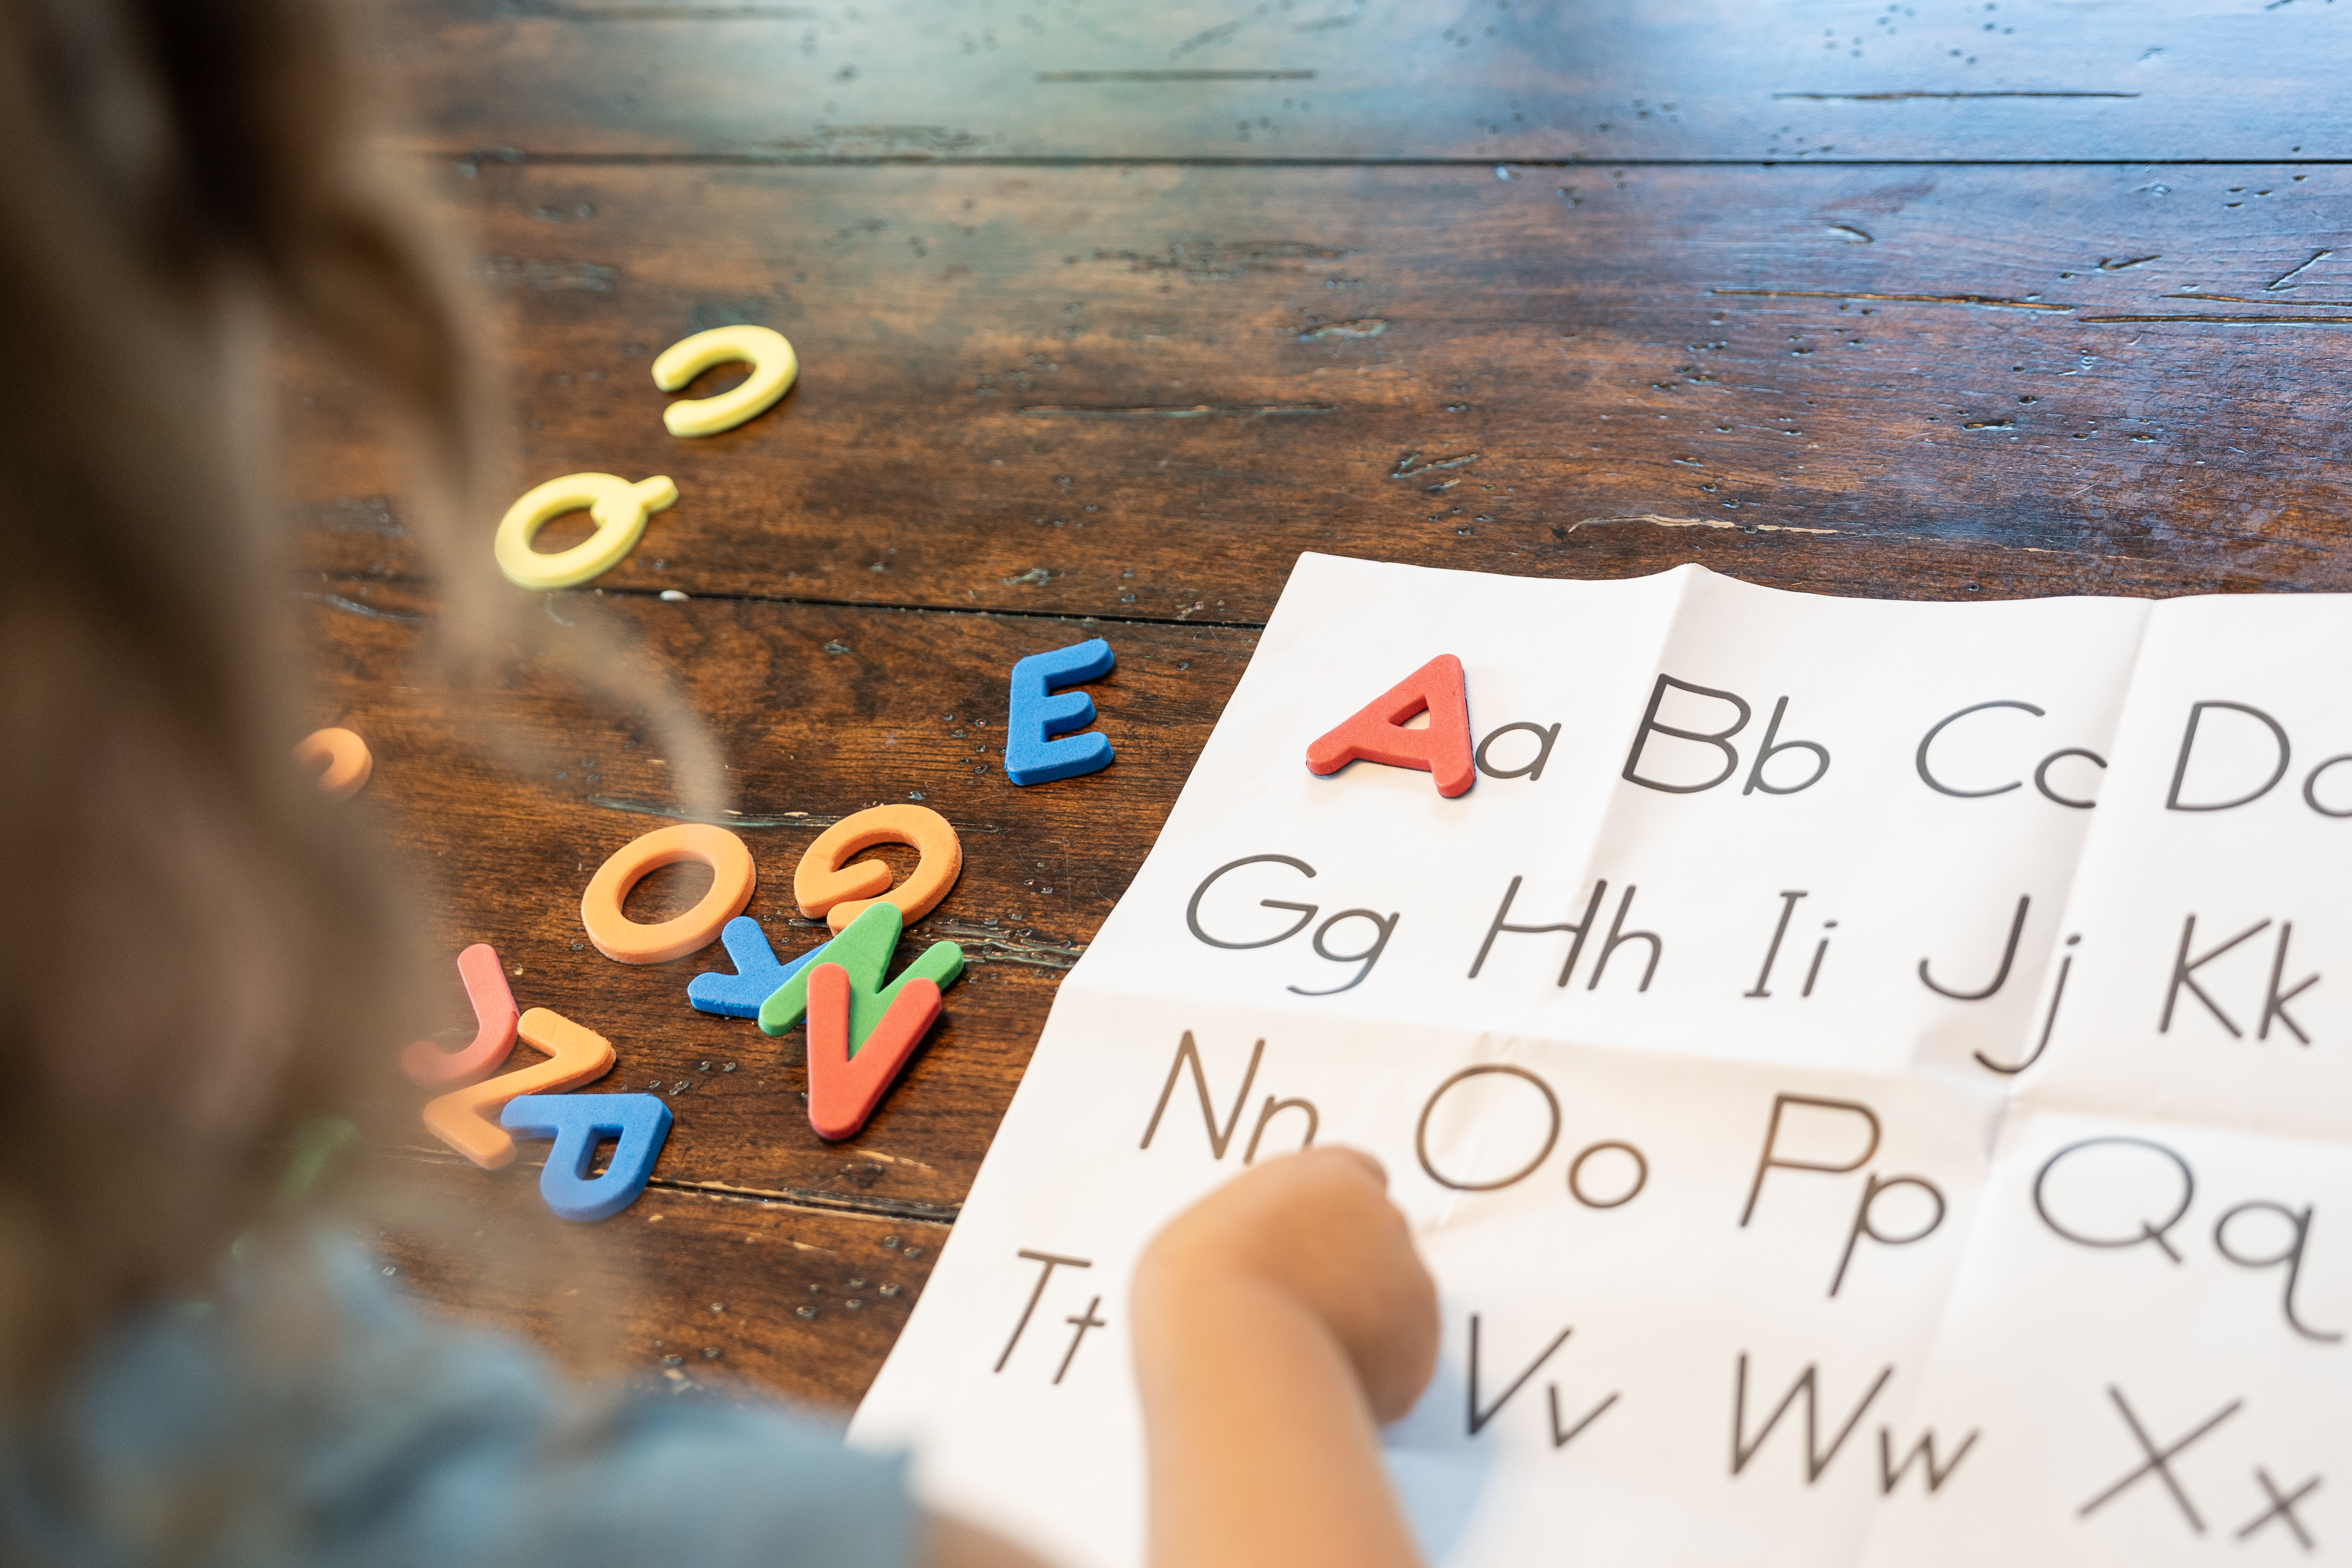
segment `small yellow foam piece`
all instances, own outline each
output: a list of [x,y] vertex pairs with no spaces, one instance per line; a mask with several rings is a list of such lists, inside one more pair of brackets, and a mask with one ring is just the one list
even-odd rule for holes
[[[583,472],[547,481],[526,493],[510,507],[498,528],[493,554],[504,574],[520,587],[546,590],[574,586],[603,574],[625,558],[640,539],[651,514],[670,507],[679,497],[672,479],[658,476],[633,484],[616,476]],[[531,547],[538,531],[555,517],[584,508],[590,511],[597,531],[585,542],[562,552],[541,554]]]
[[665,350],[652,364],[654,383],[663,391],[677,391],[709,367],[725,362],[748,362],[753,367],[748,379],[730,391],[709,398],[677,401],[665,408],[664,423],[672,434],[683,437],[709,436],[747,422],[779,401],[796,381],[799,364],[793,344],[781,334],[763,326],[741,325],[712,329],[691,335]]

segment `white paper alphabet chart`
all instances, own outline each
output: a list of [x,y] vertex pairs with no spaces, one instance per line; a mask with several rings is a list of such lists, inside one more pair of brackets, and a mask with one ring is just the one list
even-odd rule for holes
[[[1546,581],[1424,570],[1307,555],[1144,868],[1070,977],[937,1270],[852,1429],[858,1443],[914,1446],[919,1490],[1075,1568],[1131,1568],[1142,1560],[1143,1462],[1123,1315],[1131,1265],[1163,1219],[1251,1164],[1311,1142],[1355,1144],[1380,1155],[1442,1291],[1444,1351],[1433,1386],[1384,1442],[1424,1552],[1444,1564],[2146,1564],[2352,1560],[2352,604],[2323,596],[1898,604],[1773,592],[1686,567],[1636,581]],[[1475,785],[1448,798],[1435,772],[1360,759],[1318,777],[1307,748],[1441,655],[1460,661]]]

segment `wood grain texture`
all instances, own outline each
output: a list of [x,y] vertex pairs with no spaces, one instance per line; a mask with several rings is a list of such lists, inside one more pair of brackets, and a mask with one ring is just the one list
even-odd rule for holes
[[949,1233],[946,1225],[853,1215],[655,1184],[624,1214],[596,1226],[572,1226],[553,1218],[538,1197],[539,1161],[530,1157],[501,1172],[486,1173],[446,1155],[425,1154],[377,1166],[399,1183],[397,1209],[371,1238],[387,1270],[427,1302],[456,1318],[528,1335],[571,1372],[651,1385],[669,1393],[735,1398],[758,1389],[837,1412],[853,1405],[906,1320]]
[[2319,0],[2064,4],[2058,0],[1798,0],[1762,5],[1734,0],[1479,0],[1430,6],[1371,0],[1182,1],[1149,5],[1091,0],[862,0],[857,5],[708,0],[394,0],[376,7],[377,60],[413,113],[413,144],[461,154],[724,155],[772,160],[1045,158],[1590,160],[1733,159],[2105,160],[2340,158],[2352,152],[2352,122],[2336,86],[2352,58],[2352,21]]
[[[667,821],[676,791],[633,723],[584,705],[526,648],[506,691],[454,698],[417,662],[427,603],[373,585],[354,584],[314,612],[326,680],[318,716],[361,732],[378,759],[362,804],[425,885],[436,938],[449,952],[447,1041],[455,1046],[473,1033],[453,957],[476,940],[498,948],[520,1007],[547,1007],[613,1040],[619,1061],[594,1090],[663,1093],[676,1118],[656,1175],[673,1185],[908,1219],[951,1219],[1042,1029],[1054,990],[1139,866],[1255,642],[1246,631],[1160,624],[1119,629],[1118,670],[1089,688],[1118,758],[1099,775],[1024,789],[1007,783],[1000,766],[1009,669],[1019,656],[1092,636],[1093,626],[1034,618],[586,594],[549,595],[546,611],[569,621],[601,605],[622,635],[674,674],[723,747],[740,816],[725,816],[754,852],[760,879],[750,908],[786,957],[822,941],[824,928],[794,912],[791,874],[806,845],[840,816],[887,800],[921,800],[956,826],[965,852],[961,879],[938,909],[908,927],[898,962],[941,938],[962,945],[970,965],[927,1041],[863,1133],[836,1145],[818,1139],[806,1119],[804,1033],[766,1037],[752,1022],[694,1012],[683,994],[693,974],[731,967],[718,946],[665,965],[617,965],[589,946],[579,918],[580,892],[606,856]],[[640,921],[683,912],[708,884],[708,871],[681,867],[649,877],[625,909]],[[394,1040],[385,1047],[385,1093],[424,1102],[397,1074]]]
[[[1532,575],[1622,576],[1690,558],[1774,585],[1893,596],[2344,586],[2348,400],[2332,366],[2352,314],[2352,169],[1618,169],[1499,181],[1488,170],[1371,168],[1055,168],[547,169],[525,165],[457,183],[499,305],[514,374],[520,486],[580,468],[674,476],[683,497],[605,586],[839,601],[1261,622],[1302,549]],[[337,574],[414,574],[396,510],[358,485],[390,485],[338,386],[298,371],[290,413],[305,437],[294,481],[311,564]],[[700,325],[762,321],[793,339],[806,368],[786,402],[739,431],[695,442],[669,437],[646,367],[664,345]]]
[[[448,1311],[524,1328],[579,1364],[722,1394],[756,1386],[844,1406],[870,1382],[1001,1119],[1063,974],[1140,864],[1302,549],[1530,576],[1622,577],[1691,559],[1771,586],[1889,597],[2346,589],[2351,411],[2333,363],[2352,308],[2352,16],[2317,0],[2207,4],[1475,0],[1441,8],[1333,0],[1229,5],[951,0],[344,0],[373,38],[363,56],[474,253],[512,386],[513,490],[576,469],[674,476],[683,498],[593,591],[548,596],[547,618],[601,612],[674,677],[721,740],[762,882],[752,906],[788,952],[817,939],[786,897],[796,855],[830,821],[871,803],[920,797],[963,835],[963,881],[902,947],[946,936],[973,959],[934,1035],[863,1134],[827,1146],[806,1125],[802,1043],[688,1009],[682,988],[711,954],[644,969],[607,963],[578,929],[577,894],[604,855],[669,817],[674,789],[639,727],[579,701],[524,647],[499,691],[454,695],[418,660],[434,594],[362,388],[294,352],[283,363],[287,490],[320,663],[319,716],[367,735],[379,771],[358,801],[428,886],[436,940],[496,944],[522,1005],[551,1006],[615,1041],[611,1089],[664,1093],[677,1117],[653,1186],[613,1222],[565,1228],[539,1207],[530,1162],[492,1176],[417,1144],[383,1153],[419,1201],[383,1239],[395,1267]],[[1120,664],[1093,692],[1119,759],[1104,774],[1019,791],[1000,770],[1006,674],[1014,658],[1101,632]],[[768,415],[704,442],[667,437],[646,366],[678,336],[739,320],[784,330],[805,365],[799,387]],[[657,919],[698,891],[686,870],[651,878],[629,912]],[[471,1032],[452,971],[447,1033]]]

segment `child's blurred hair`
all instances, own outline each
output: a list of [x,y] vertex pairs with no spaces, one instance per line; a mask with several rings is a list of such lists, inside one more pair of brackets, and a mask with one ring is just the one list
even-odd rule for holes
[[[444,252],[359,133],[351,83],[319,7],[308,0],[0,0],[0,864],[8,874],[0,946],[0,1404],[33,1396],[92,1328],[125,1307],[195,1281],[229,1239],[266,1218],[302,1122],[349,1105],[360,1072],[385,1079],[412,1023],[416,936],[392,877],[372,862],[349,810],[326,804],[288,756],[304,730],[298,591],[272,487],[267,355],[284,333],[318,347],[373,394],[409,456],[401,521],[433,555],[443,652],[477,670],[508,643],[520,601],[488,571],[490,469],[476,434],[491,427]],[[707,747],[654,682],[584,641],[552,653],[650,717],[692,800],[710,777]]]

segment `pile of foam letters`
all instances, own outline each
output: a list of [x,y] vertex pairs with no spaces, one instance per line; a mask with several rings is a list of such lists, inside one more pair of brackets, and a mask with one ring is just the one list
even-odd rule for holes
[[[633,966],[668,962],[721,940],[736,971],[698,974],[687,987],[687,1000],[701,1012],[755,1019],[765,1034],[782,1035],[806,1019],[809,1120],[819,1135],[835,1141],[856,1133],[941,1011],[941,991],[961,975],[964,955],[954,942],[935,942],[886,986],[883,981],[904,922],[926,915],[951,888],[961,868],[961,843],[947,820],[922,806],[887,805],[858,812],[827,829],[800,860],[793,896],[804,917],[824,918],[834,936],[788,963],[781,962],[758,922],[743,914],[757,882],[753,858],[740,837],[720,827],[687,823],[654,831],[627,844],[601,865],[582,896],[582,924],[600,953]],[[443,1092],[424,1108],[424,1124],[450,1147],[488,1169],[513,1161],[516,1135],[553,1139],[541,1186],[551,1209],[567,1219],[602,1219],[627,1207],[648,1178],[673,1120],[667,1103],[653,1093],[560,1094],[604,1075],[615,1062],[614,1048],[602,1036],[543,1007],[519,1013],[495,949],[478,943],[459,955],[458,967],[478,1020],[475,1040],[456,1052],[419,1040],[406,1049],[402,1064],[417,1084]],[[682,861],[708,865],[712,885],[691,910],[657,925],[633,922],[621,910],[628,893],[648,873]],[[877,844],[910,843],[920,856],[916,869],[895,888],[886,863],[849,858]],[[494,1077],[519,1038],[548,1055],[544,1062]],[[607,1137],[616,1145],[604,1174],[588,1176],[595,1148]]]
[[[740,838],[720,826],[688,823],[647,832],[608,858],[583,893],[581,918],[593,945],[609,959],[635,966],[672,962],[720,940],[735,971],[698,974],[686,988],[689,1005],[705,1013],[754,1019],[766,1035],[780,1036],[806,1020],[809,1122],[821,1138],[840,1141],[859,1132],[942,1010],[941,992],[961,975],[965,956],[954,942],[934,942],[887,985],[883,983],[904,924],[928,914],[950,890],[961,869],[961,841],[945,818],[921,806],[885,804],[835,822],[805,852],[793,874],[793,898],[803,917],[825,919],[832,936],[788,963],[780,961],[758,921],[744,915],[757,879],[752,855]],[[648,1181],[673,1120],[669,1106],[655,1093],[562,1093],[603,1076],[616,1060],[605,1038],[543,1007],[519,1012],[496,950],[476,943],[457,962],[478,1023],[473,1041],[454,1052],[425,1040],[408,1046],[401,1062],[414,1082],[438,1092],[423,1110],[426,1129],[478,1166],[496,1170],[514,1161],[517,1137],[553,1140],[540,1186],[550,1209],[566,1220],[600,1220],[625,1209]],[[493,545],[499,565],[518,586],[545,590],[574,586],[611,570],[636,545],[651,515],[678,499],[672,481],[578,473],[540,485],[509,508]],[[1054,689],[1103,677],[1115,664],[1108,643],[1097,640],[1020,659],[1012,674],[1004,763],[1008,779],[1021,786],[1093,773],[1114,758],[1108,738],[1084,730],[1096,713],[1087,693]],[[653,365],[656,385],[674,392],[713,365],[737,360],[753,367],[746,382],[716,397],[673,402],[665,412],[667,428],[681,437],[712,434],[750,420],[782,397],[799,371],[792,344],[767,328],[732,327],[698,333],[667,349]],[[709,866],[713,883],[692,910],[657,925],[629,921],[621,908],[631,889],[653,870],[684,861]],[[319,732],[297,749],[302,762],[324,766],[320,787],[341,797],[367,780],[365,745],[340,728]],[[586,507],[597,528],[586,543],[551,556],[532,549],[533,537],[554,517]],[[914,846],[917,868],[895,888],[887,864],[851,858],[884,842]],[[500,1074],[518,1038],[545,1054],[544,1061]],[[590,1176],[598,1148],[614,1143],[605,1170]]]

